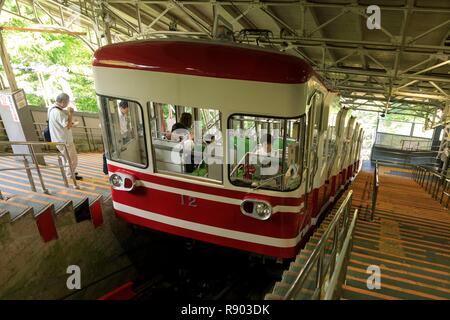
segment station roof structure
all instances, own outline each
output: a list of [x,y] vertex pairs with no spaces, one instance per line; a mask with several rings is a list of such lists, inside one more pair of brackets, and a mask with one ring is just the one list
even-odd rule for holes
[[[425,118],[434,117],[450,104],[450,0],[272,0],[268,1],[250,0],[100,0],[14,0],[16,5],[3,10],[38,24],[73,31],[85,32],[80,37],[94,50],[102,45],[138,39],[165,38],[172,36],[195,38],[214,38],[215,22],[220,21],[232,29],[235,42],[256,44],[263,47],[271,47],[297,55],[308,61],[329,87],[340,92],[343,104],[352,109],[414,115]],[[381,10],[381,29],[370,29],[367,24],[373,12],[366,9],[375,3]]]

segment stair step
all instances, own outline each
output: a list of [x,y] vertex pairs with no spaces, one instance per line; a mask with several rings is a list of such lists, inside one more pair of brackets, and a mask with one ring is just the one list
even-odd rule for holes
[[5,211],[9,213],[10,221],[12,222],[17,220],[21,217],[29,213],[32,214],[33,212],[33,207],[19,203],[16,203],[4,200],[0,200],[0,209]]
[[49,202],[50,203],[54,205],[55,213],[58,214],[64,210],[72,208],[73,204],[71,200],[53,195],[43,194],[44,193],[31,192],[30,194],[26,195],[26,197],[30,197],[36,199]]
[[82,196],[76,193],[72,192],[74,190],[66,189],[68,190],[64,190],[58,191],[52,194],[53,195],[59,198],[62,198],[67,199],[72,201],[74,210],[75,209],[78,208],[82,203],[86,201],[87,197],[86,196]]
[[65,199],[64,198],[53,195],[42,193],[30,191],[27,193],[21,194],[17,194],[5,193],[7,196],[7,198],[19,197],[23,199],[27,198],[31,198],[30,199],[31,202],[34,198],[35,199],[39,201],[44,201],[53,204],[55,211],[56,214],[58,214],[62,211],[67,209],[68,210],[73,210],[73,205],[71,200]]
[[72,196],[77,198],[78,199],[83,198],[88,198],[89,202],[89,205],[93,204],[101,198],[104,198],[102,194],[100,193],[96,193],[88,191],[83,190],[71,189],[66,189],[68,190],[63,190],[56,193],[55,195],[64,196]]
[[73,204],[74,213],[76,222],[79,222],[91,219],[90,211],[89,204],[90,206],[90,201],[89,197],[84,194],[86,193],[81,193],[76,190],[72,190],[68,189],[69,190],[63,190],[55,193],[56,196],[61,197],[72,200]]
[[282,300],[283,298],[283,296],[276,295],[271,293],[267,294],[266,294],[264,298],[264,300]]
[[48,209],[50,208],[53,213],[55,212],[53,204],[46,201],[44,201],[37,199],[30,194],[31,195],[17,195],[10,197],[6,202],[31,206],[33,208],[34,216],[36,216]]
[[282,282],[276,282],[274,287],[272,291],[273,296],[277,296],[281,299],[285,296],[288,291],[290,287],[291,286],[287,284]]

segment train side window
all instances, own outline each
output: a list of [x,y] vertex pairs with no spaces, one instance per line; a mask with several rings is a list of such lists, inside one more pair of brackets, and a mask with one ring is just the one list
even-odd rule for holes
[[155,172],[171,174],[175,173],[194,178],[204,178],[210,180],[223,182],[223,149],[221,125],[221,113],[215,109],[202,108],[183,106],[165,103],[149,102],[148,105],[150,117],[153,161]]
[[243,187],[249,187],[283,191],[289,191],[298,188],[302,182],[303,164],[303,155],[305,135],[305,117],[290,119],[251,116],[237,114],[230,117],[228,124],[228,149],[229,179],[232,184]]
[[107,155],[109,159],[142,167],[147,167],[148,163],[143,120],[143,111],[141,105],[137,102],[125,99],[99,96],[99,100],[103,116],[103,124],[105,128],[108,151]]

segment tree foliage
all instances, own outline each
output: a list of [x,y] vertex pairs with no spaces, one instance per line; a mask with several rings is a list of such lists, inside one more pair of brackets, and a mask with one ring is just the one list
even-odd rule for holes
[[[65,92],[70,95],[78,111],[98,112],[92,74],[91,62],[92,58],[92,52],[79,38],[62,34],[8,31],[3,33],[5,42],[19,88],[24,88],[29,105],[45,106],[51,104],[58,93]],[[11,26],[27,27],[32,25],[26,21],[2,14],[0,23]],[[12,6],[11,11],[14,11]]]

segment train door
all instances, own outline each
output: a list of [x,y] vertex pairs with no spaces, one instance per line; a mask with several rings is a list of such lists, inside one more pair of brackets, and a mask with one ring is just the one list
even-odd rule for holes
[[106,153],[107,159],[139,167],[147,167],[148,163],[145,135],[143,110],[141,106],[138,102],[125,99],[100,96],[99,101],[102,110],[103,130],[106,135],[106,144],[107,148]]
[[347,128],[346,129],[345,138],[343,167],[342,184],[345,184],[349,178],[348,172],[349,170],[351,159],[351,155],[354,141],[353,138],[354,131],[355,127],[356,119],[355,117],[351,116],[348,122]]
[[346,149],[345,135],[346,131],[346,123],[348,112],[349,111],[345,109],[341,109],[338,113],[336,120],[335,130],[336,134],[336,159],[333,166],[332,173],[332,195],[334,196],[340,187],[342,181],[341,172],[342,174],[344,160]]
[[308,125],[306,161],[307,165],[307,176],[305,192],[306,196],[306,207],[307,219],[311,219],[314,211],[316,210],[318,198],[318,193],[314,191],[315,175],[316,177],[319,167],[319,158],[318,154],[320,126],[320,117],[323,95],[320,91],[314,91],[310,97],[308,103],[310,105],[308,113]]

